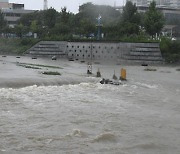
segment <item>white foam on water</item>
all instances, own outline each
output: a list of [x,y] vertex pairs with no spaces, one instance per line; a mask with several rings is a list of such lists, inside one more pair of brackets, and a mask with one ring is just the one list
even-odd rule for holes
[[153,85],[144,83],[136,82],[135,81],[135,86],[147,88],[152,89],[158,89],[158,85],[157,85],[151,84]]
[[[160,147],[151,145],[149,139],[156,145],[166,145],[170,148],[174,146],[172,153],[178,153],[180,150],[178,143],[180,142],[179,131],[180,127],[179,120],[180,116],[174,113],[178,106],[177,101],[173,100],[174,93],[168,93],[168,95],[172,95],[170,104],[164,101],[165,90],[159,91],[159,86],[154,84],[149,84],[137,82],[135,84],[127,83],[119,86],[109,85],[103,85],[99,83],[85,83],[56,86],[33,86],[16,89],[9,88],[0,88],[0,113],[1,117],[0,138],[0,145],[4,145],[2,149],[14,154],[23,153],[43,153],[44,150],[48,153],[77,153],[120,153],[122,152],[131,154],[138,153],[146,153],[146,149],[153,153],[163,154],[167,151]],[[133,143],[136,143],[135,147],[126,148]],[[152,104],[151,100],[156,102]],[[144,146],[142,142],[146,143]]]
[[65,135],[68,137],[87,137],[87,134],[79,129],[73,129],[73,131],[69,134]]
[[6,150],[5,149],[1,149],[0,151],[5,152]]
[[96,138],[91,141],[93,142],[116,142],[116,137],[113,133],[109,132],[104,132],[106,133],[103,133],[95,137]]

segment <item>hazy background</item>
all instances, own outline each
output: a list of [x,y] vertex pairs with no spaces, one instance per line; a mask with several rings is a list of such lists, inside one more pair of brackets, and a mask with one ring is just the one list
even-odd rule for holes
[[[109,5],[114,6],[116,3],[116,6],[123,5],[124,2],[125,4],[125,0],[115,0],[117,1],[113,0],[112,1],[110,0],[48,0],[48,7],[52,7],[59,11],[60,11],[62,7],[66,6],[68,10],[69,11],[75,13],[79,12],[78,11],[78,7],[84,3],[91,2],[94,4],[105,5]],[[42,10],[43,8],[43,0],[10,0],[11,3],[21,3],[25,4],[25,8],[28,9]]]

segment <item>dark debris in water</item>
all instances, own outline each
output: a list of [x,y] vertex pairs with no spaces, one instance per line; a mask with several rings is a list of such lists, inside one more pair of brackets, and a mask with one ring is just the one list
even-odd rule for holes
[[17,63],[17,65],[25,68],[32,69],[41,69],[41,68],[33,66],[20,64],[21,63]]
[[21,63],[17,62],[17,65],[20,66],[25,65],[37,67],[51,68],[54,69],[64,69],[62,67],[56,66],[45,65],[37,64],[25,63]]
[[62,74],[58,72],[54,72],[48,71],[50,72],[42,72],[42,74],[47,75],[60,75]]
[[144,69],[144,71],[157,71],[157,69],[153,68],[148,68]]

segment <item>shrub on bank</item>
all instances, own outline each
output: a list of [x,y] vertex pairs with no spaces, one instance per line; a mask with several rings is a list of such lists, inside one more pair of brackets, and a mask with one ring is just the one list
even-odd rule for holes
[[0,38],[0,53],[3,54],[22,54],[27,50],[34,45],[39,41],[38,39],[26,38],[21,38],[23,39],[17,38]]
[[24,46],[28,46],[26,45],[30,46],[29,45],[33,46],[34,45],[41,40],[38,39],[28,38],[24,38],[20,40],[20,44]]
[[180,63],[180,41],[173,41],[167,38],[163,38],[160,43],[160,47],[162,54],[164,58],[167,63]]

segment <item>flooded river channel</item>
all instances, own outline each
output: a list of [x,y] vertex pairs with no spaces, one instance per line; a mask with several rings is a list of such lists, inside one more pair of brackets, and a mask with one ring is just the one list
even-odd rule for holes
[[[71,62],[64,60],[53,61],[46,59],[41,59],[33,60],[28,57],[23,57],[19,59],[15,57],[10,57],[2,58],[1,56],[0,61],[0,150],[0,154],[98,154],[180,154],[180,72],[176,70],[179,67],[152,66],[158,71],[144,71],[144,67],[140,66],[128,66],[112,64],[93,64],[93,70],[95,74],[98,68],[99,68],[104,78],[112,78],[115,69],[117,77],[122,67],[127,70],[127,82],[123,82],[123,84],[118,86],[112,85],[101,85],[96,77],[89,77],[86,75],[87,67],[85,63],[75,62]],[[19,63],[37,64],[62,67],[60,68],[50,68],[39,66],[42,69],[36,70],[16,65]],[[61,73],[61,76],[47,76],[40,73],[46,70],[57,71]]]

